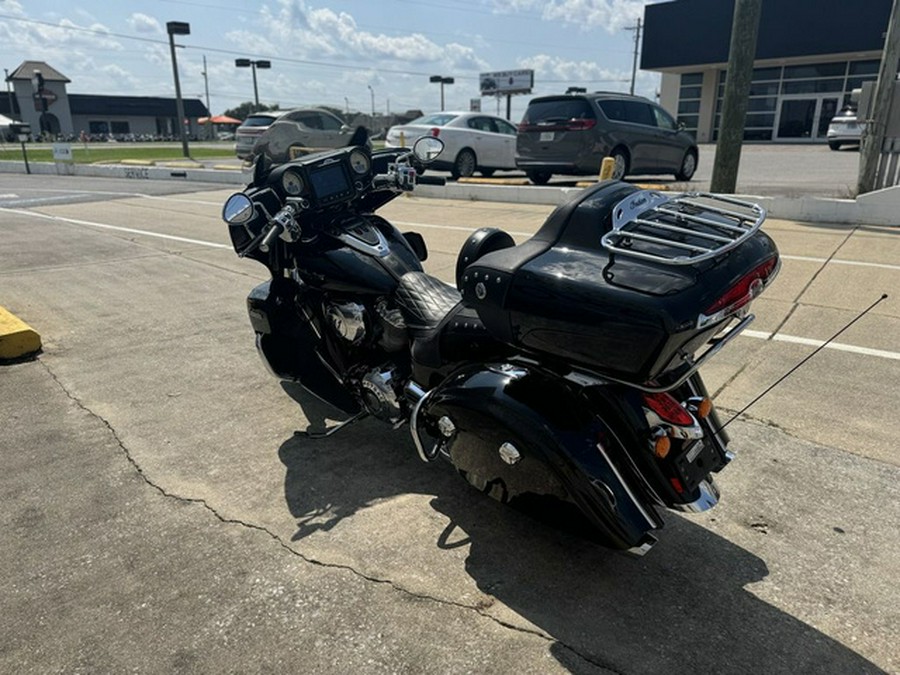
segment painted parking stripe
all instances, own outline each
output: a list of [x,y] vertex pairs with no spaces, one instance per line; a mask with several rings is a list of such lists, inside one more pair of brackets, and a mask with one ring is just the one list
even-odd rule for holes
[[46,214],[24,210],[4,208],[0,207],[0,211],[39,218],[59,222],[88,226],[120,232],[145,236],[215,248],[232,250],[233,246],[229,245],[159,233],[124,227]]
[[[214,248],[231,250],[232,246],[218,243],[175,236],[95,222],[14,209],[8,209],[0,207],[1,211],[55,221],[88,226],[128,233],[199,245]],[[746,330],[741,335],[746,337],[784,342],[818,347],[823,345],[825,341],[780,334],[774,334],[766,332]],[[825,348],[846,352],[895,360],[900,360],[900,353],[891,351],[874,349],[841,343],[832,342]],[[429,225],[418,223],[406,223],[395,221],[398,225],[471,231],[471,228],[448,226]]]
[[[745,337],[818,347],[825,345],[825,341],[788,335],[779,333],[773,334],[768,332],[745,330],[740,334]],[[864,347],[835,342],[831,342],[824,348],[840,351],[895,360],[900,360],[900,352],[868,348]]]

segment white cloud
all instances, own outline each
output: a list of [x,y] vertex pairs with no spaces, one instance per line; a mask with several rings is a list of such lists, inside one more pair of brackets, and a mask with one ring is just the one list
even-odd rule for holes
[[499,13],[512,14],[537,12],[543,20],[575,25],[584,30],[601,27],[611,33],[618,31],[625,27],[634,25],[637,19],[643,17],[643,9],[649,0],[549,0],[493,0],[494,10]]
[[152,34],[163,34],[162,27],[157,19],[142,13],[133,13],[128,19],[129,26],[137,33]]

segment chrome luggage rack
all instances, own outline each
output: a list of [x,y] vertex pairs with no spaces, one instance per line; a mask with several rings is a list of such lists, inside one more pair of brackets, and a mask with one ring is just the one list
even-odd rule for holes
[[632,194],[614,207],[612,229],[602,237],[601,243],[609,252],[670,265],[684,265],[693,264],[719,256],[738,246],[759,230],[766,217],[766,210],[757,204],[724,196],[698,192],[667,195],[651,190],[644,190]]

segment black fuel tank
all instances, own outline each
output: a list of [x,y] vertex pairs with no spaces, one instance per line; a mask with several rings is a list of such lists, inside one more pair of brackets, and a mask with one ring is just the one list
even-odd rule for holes
[[402,234],[387,221],[377,216],[358,216],[342,221],[333,227],[326,228],[314,243],[305,244],[297,250],[295,256],[297,269],[304,280],[320,289],[353,294],[365,294],[384,295],[394,291],[401,276],[409,271],[422,271],[421,262]]

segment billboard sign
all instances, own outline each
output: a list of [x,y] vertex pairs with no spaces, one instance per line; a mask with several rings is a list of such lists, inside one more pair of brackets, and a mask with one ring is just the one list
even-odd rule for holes
[[528,70],[503,71],[488,73],[481,73],[479,77],[480,83],[480,92],[482,96],[512,94],[526,94],[531,93],[534,79],[534,71]]

